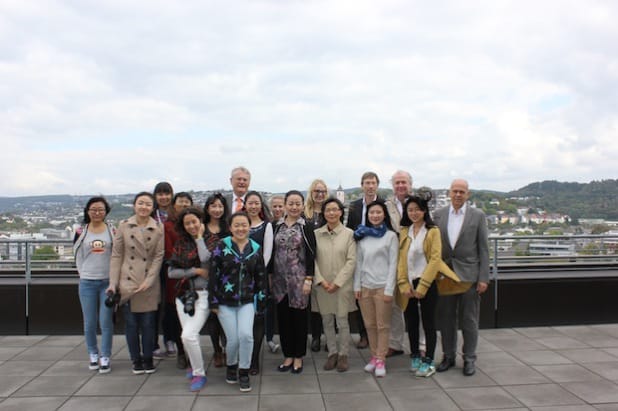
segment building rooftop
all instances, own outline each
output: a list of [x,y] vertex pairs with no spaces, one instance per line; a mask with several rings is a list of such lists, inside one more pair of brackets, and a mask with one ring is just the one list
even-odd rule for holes
[[[362,371],[370,352],[351,348],[349,372],[323,371],[326,352],[308,353],[302,375],[280,374],[275,369],[282,359],[281,353],[263,352],[261,375],[252,378],[253,390],[249,393],[240,393],[237,385],[227,385],[224,380],[224,368],[219,369],[209,366],[207,386],[197,394],[188,391],[188,382],[172,359],[160,360],[156,374],[133,376],[124,336],[115,335],[112,373],[101,375],[89,370],[83,336],[0,336],[0,410],[200,410],[356,410],[487,410],[492,409],[527,410],[618,410],[618,324],[600,325],[489,329],[481,330],[478,349],[477,372],[472,378],[462,376],[462,360],[458,358],[457,367],[427,379],[416,378],[408,371],[409,359],[407,355],[387,358],[387,377],[379,379]],[[202,343],[206,361],[211,361],[212,353],[209,338],[203,335]],[[441,350],[438,345],[436,359],[441,360]]]

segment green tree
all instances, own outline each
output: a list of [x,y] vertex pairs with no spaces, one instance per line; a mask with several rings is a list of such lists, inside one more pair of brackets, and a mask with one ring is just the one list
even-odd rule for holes
[[610,227],[604,224],[597,224],[593,226],[591,230],[591,234],[602,234],[607,232],[610,231]]
[[45,245],[35,249],[32,255],[32,260],[55,260],[59,259],[59,255],[56,252],[53,246],[49,245]]

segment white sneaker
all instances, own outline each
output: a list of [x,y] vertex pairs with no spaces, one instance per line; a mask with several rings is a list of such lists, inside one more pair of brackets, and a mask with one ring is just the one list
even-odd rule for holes
[[101,357],[100,361],[100,365],[99,372],[101,374],[109,373],[111,371],[110,358],[108,357]]
[[375,368],[376,370],[377,358],[373,356],[372,356],[370,360],[370,362],[368,362],[364,368],[364,371],[370,373],[374,372]]
[[172,341],[167,341],[166,344],[166,355],[169,357],[175,357],[177,352],[176,353],[175,343]]
[[378,360],[380,359],[376,360],[375,375],[377,377],[384,377],[386,374],[385,366],[385,362],[382,360]]
[[99,368],[99,358],[98,354],[90,354],[89,357],[89,370],[98,370]]
[[271,353],[275,353],[279,351],[280,345],[271,340],[272,341],[268,341],[267,343],[271,352]]

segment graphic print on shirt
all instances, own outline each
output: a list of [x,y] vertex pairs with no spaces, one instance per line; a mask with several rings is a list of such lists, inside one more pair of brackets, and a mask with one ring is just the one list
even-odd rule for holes
[[106,242],[100,239],[94,239],[90,244],[91,248],[91,252],[95,254],[101,254],[105,253]]

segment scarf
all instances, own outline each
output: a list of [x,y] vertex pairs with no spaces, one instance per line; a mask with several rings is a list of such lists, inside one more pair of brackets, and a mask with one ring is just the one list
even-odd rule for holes
[[383,237],[387,230],[386,226],[383,222],[380,226],[376,227],[371,227],[360,224],[354,232],[354,238],[358,241],[362,239],[367,236],[380,238]]
[[185,269],[192,268],[198,268],[201,264],[195,240],[182,237],[175,242],[172,256],[169,262],[172,267]]

